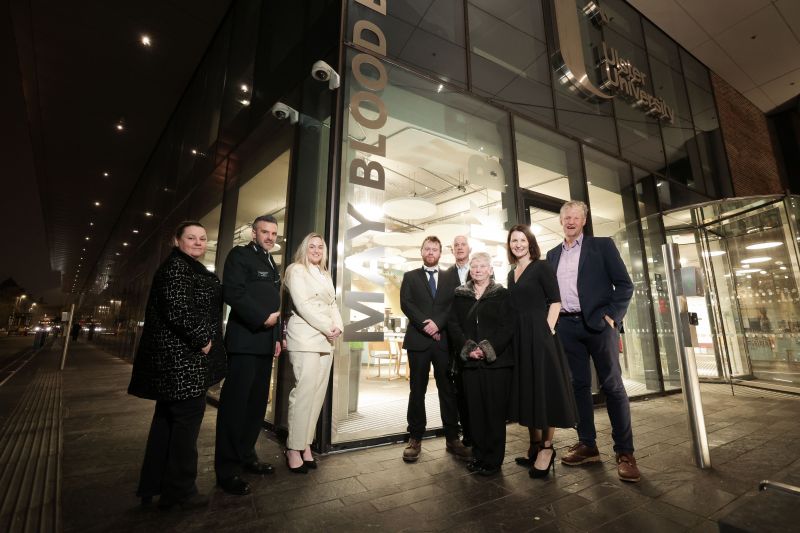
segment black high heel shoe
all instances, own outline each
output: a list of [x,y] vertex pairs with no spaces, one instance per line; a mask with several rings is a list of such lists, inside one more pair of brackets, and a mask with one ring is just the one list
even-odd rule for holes
[[312,455],[312,459],[308,460],[306,460],[304,456],[305,450],[301,453],[301,458],[303,459],[304,465],[308,470],[317,469],[317,462],[313,456],[313,453]]
[[544,470],[540,470],[535,467],[534,461],[531,461],[531,464],[529,472],[529,476],[534,479],[539,478],[543,478],[547,477],[551,468],[552,468],[554,476],[555,472],[555,466],[556,452],[551,443],[551,446],[546,446],[540,447],[540,451],[543,450],[552,450],[552,455],[548,465]]
[[[290,466],[288,454],[288,449],[284,453],[287,468],[293,473],[302,474],[307,474],[308,470],[307,465],[306,467],[305,460],[300,466],[294,467]],[[302,454],[301,457],[302,460]]]
[[526,457],[516,457],[515,462],[517,465],[522,466],[527,468],[531,467],[537,456],[541,446],[541,441],[537,441],[532,443],[528,450]]

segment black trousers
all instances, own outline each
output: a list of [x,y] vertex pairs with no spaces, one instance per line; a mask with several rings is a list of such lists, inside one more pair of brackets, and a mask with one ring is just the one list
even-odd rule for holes
[[459,430],[458,423],[458,408],[455,390],[449,374],[449,355],[447,350],[434,345],[424,351],[409,351],[408,356],[410,371],[410,391],[407,415],[408,429],[411,438],[421,439],[425,431],[427,422],[425,406],[425,398],[431,365],[433,366],[440,407],[440,412],[447,440],[457,439]]
[[215,468],[217,480],[228,479],[241,473],[243,463],[259,461],[254,448],[262,428],[267,406],[273,359],[273,355],[228,354],[228,372],[222,387],[217,417],[215,456]]
[[168,401],[164,400],[156,401],[155,410],[148,437],[137,493],[139,497],[159,495],[163,498],[178,502],[197,493],[196,483],[198,454],[197,449],[197,441],[206,405],[206,396],[204,395],[185,400]]
[[494,468],[502,465],[505,453],[506,431],[506,421],[513,371],[510,367],[493,369],[479,368],[467,368],[462,373],[469,412],[473,441],[472,450],[473,458],[487,468]]
[[571,372],[574,392],[579,418],[577,429],[579,440],[590,446],[596,446],[596,430],[594,422],[594,410],[591,387],[592,381],[590,364],[593,363],[597,373],[600,387],[606,396],[606,405],[611,425],[615,451],[633,453],[634,449],[629,399],[624,386],[620,364],[619,341],[619,332],[610,326],[598,331],[588,328],[581,317],[561,317],[558,322],[559,334],[566,353]]
[[462,432],[463,441],[466,446],[472,446],[472,435],[466,395],[464,387],[463,373],[464,371],[462,363],[458,359],[452,378],[456,393],[459,420]]

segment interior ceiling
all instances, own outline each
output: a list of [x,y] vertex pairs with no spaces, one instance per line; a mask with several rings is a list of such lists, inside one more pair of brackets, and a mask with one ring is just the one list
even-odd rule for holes
[[[54,2],[43,0],[12,0],[9,4],[18,64],[4,67],[4,75],[17,76],[24,92],[27,124],[14,124],[16,131],[28,131],[31,141],[36,177],[41,201],[52,269],[60,272],[63,292],[80,291],[111,233],[135,183],[229,5],[231,0],[165,0]],[[150,36],[151,47],[141,44],[142,35]],[[118,132],[116,125],[122,121],[124,129]]]
[[762,110],[768,112],[800,94],[800,2],[796,0],[626,0],[633,6]]

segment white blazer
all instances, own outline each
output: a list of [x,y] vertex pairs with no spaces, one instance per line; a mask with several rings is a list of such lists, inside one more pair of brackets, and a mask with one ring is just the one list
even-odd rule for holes
[[332,344],[325,336],[334,326],[343,329],[343,322],[337,307],[335,290],[330,275],[325,275],[324,280],[301,264],[295,263],[288,266],[284,274],[285,285],[291,297],[294,311],[287,324],[287,350],[292,351],[302,351],[328,353],[332,352]]

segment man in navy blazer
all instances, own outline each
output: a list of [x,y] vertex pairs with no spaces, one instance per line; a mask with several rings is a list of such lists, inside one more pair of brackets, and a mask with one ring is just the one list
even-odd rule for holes
[[600,461],[594,420],[590,358],[594,364],[601,388],[606,397],[606,405],[611,424],[619,478],[624,481],[639,482],[640,474],[633,455],[634,449],[628,396],[624,387],[619,359],[619,331],[633,293],[633,284],[619,253],[612,239],[584,235],[583,230],[587,220],[588,208],[584,202],[571,201],[562,205],[560,219],[565,237],[564,242],[547,252],[547,259],[557,274],[562,306],[557,329],[568,359],[579,417],[577,430],[579,440],[562,459],[562,463],[572,466]]
[[442,251],[441,241],[436,236],[427,236],[423,242],[421,252],[424,267],[405,272],[401,285],[400,294],[401,309],[408,319],[403,348],[408,352],[410,372],[410,390],[407,416],[410,438],[402,459],[409,463],[417,461],[421,452],[421,440],[426,428],[425,396],[432,364],[438,393],[441,417],[445,431],[447,451],[466,461],[472,456],[459,439],[458,410],[455,390],[449,375],[449,354],[446,327],[455,289],[460,284],[457,275],[439,268],[438,262]]

